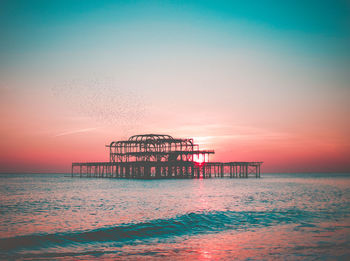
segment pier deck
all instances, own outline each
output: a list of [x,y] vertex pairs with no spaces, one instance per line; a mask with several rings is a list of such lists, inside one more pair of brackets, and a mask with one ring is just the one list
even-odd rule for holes
[[260,178],[261,172],[261,166],[262,162],[210,162],[201,164],[197,164],[192,162],[113,162],[88,162],[86,163],[73,163],[71,173],[72,177],[118,178],[150,179],[159,178],[222,178],[226,177],[233,178],[246,178],[251,177]]

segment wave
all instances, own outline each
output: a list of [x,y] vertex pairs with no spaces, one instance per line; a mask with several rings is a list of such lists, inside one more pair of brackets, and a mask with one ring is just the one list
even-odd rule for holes
[[[150,240],[166,238],[177,236],[189,236],[206,233],[213,233],[228,230],[236,230],[238,231],[281,224],[314,222],[321,215],[304,211],[291,209],[293,210],[264,212],[252,211],[247,212],[225,211],[190,213],[166,219],[156,219],[145,222],[125,224],[109,227],[105,227],[93,230],[67,232],[47,234],[36,234],[6,238],[0,239],[0,253],[18,252],[18,250],[51,248],[59,247],[72,246],[79,244],[91,244],[107,242],[112,242],[124,244],[130,241],[146,243]],[[331,216],[331,213],[322,212],[323,219]]]

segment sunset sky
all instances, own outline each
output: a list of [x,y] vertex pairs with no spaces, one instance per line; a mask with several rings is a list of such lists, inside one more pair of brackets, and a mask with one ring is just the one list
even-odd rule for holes
[[10,0],[0,2],[0,111],[1,117],[0,134],[0,172],[69,172],[72,161],[108,161],[108,149],[104,146],[114,140],[126,139],[133,134],[154,133],[168,134],[176,137],[192,137],[205,149],[215,149],[214,161],[264,161],[263,172],[350,172],[350,1],[163,1],[20,1]]

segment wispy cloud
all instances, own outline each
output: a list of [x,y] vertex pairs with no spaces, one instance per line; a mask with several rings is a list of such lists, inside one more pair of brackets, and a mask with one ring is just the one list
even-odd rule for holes
[[280,140],[290,138],[290,134],[288,133],[268,130],[264,129],[254,128],[244,127],[246,128],[241,128],[235,127],[237,128],[232,128],[231,132],[236,134],[221,134],[206,136],[194,136],[193,138],[196,143],[200,145],[205,145],[217,142],[221,142],[231,140],[242,140],[246,141],[253,140],[269,140],[271,141],[276,140]]
[[93,128],[87,128],[75,130],[68,131],[60,133],[56,135],[54,135],[54,137],[58,137],[68,135],[80,133],[90,132],[95,130],[99,128],[95,127]]

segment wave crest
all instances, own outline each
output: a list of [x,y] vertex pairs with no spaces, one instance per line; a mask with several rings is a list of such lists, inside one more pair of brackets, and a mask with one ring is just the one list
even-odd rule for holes
[[[237,231],[250,229],[256,227],[262,227],[274,225],[301,222],[311,222],[319,216],[297,210],[287,210],[283,212],[252,212],[254,211],[247,212],[221,211],[211,212],[191,213],[166,219],[157,219],[139,223],[123,224],[116,226],[100,228],[94,230],[80,231],[46,234],[36,234],[6,238],[0,239],[0,252],[14,251],[22,249],[37,249],[51,247],[60,247],[75,244],[80,244],[102,242],[118,242],[123,243],[127,241],[140,240],[144,242],[153,238],[164,238],[176,236],[192,235],[217,232],[232,229]],[[328,214],[323,212],[323,219],[325,214]]]

